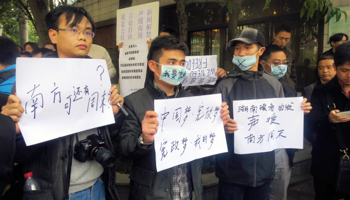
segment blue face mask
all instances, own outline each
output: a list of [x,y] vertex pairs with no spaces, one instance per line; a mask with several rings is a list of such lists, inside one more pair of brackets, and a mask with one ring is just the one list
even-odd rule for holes
[[160,78],[160,80],[173,85],[179,85],[182,81],[186,75],[186,70],[184,66],[174,65],[164,65],[157,63],[158,65],[162,65],[162,70],[160,75],[159,75],[156,73]]
[[233,56],[232,62],[237,66],[243,71],[247,71],[249,69],[256,63],[257,59],[256,58],[256,54],[262,49],[259,49],[257,53],[253,55],[247,56]]
[[288,65],[283,64],[276,66],[271,64],[271,65],[264,61],[267,64],[271,66],[271,72],[269,73],[268,74],[276,78],[276,79],[280,79],[281,78],[286,74]]

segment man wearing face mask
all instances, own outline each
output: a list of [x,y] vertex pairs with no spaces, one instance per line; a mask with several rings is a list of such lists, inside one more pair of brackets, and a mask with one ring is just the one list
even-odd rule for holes
[[[275,152],[275,175],[273,181],[271,182],[270,189],[269,200],[287,200],[287,191],[290,180],[291,174],[291,170],[293,166],[293,161],[294,155],[297,150],[293,149],[276,149]],[[287,71],[288,63],[286,55],[283,49],[276,45],[269,45],[263,54],[260,58],[260,63],[264,68],[264,72],[274,77],[279,80],[283,87],[285,97],[296,97],[297,93],[294,88],[281,80],[281,78],[285,75]]]
[[[179,98],[192,96],[189,92],[185,91],[180,84],[186,74],[185,65],[185,57],[188,53],[188,49],[185,44],[172,36],[161,36],[154,39],[150,47],[148,58],[148,66],[145,84],[145,88],[138,91],[126,97],[124,104],[129,114],[124,120],[119,133],[120,149],[123,156],[133,159],[133,166],[130,175],[130,194],[129,199],[136,200],[143,199],[189,200],[193,199],[192,192],[194,192],[196,199],[202,199],[201,172],[201,160],[195,160],[188,163],[182,164],[169,169],[157,172],[154,145],[154,136],[157,132],[159,123],[157,120],[158,115],[154,110],[154,99],[161,99]],[[229,118],[228,105],[224,102],[222,104],[221,115],[225,125]]]
[[[218,194],[218,199],[241,200],[267,200],[269,196],[270,184],[274,177],[275,167],[275,155],[274,151],[269,152],[239,155],[234,153],[234,139],[233,134],[238,128],[237,123],[233,118],[233,111],[231,105],[230,110],[230,119],[225,127],[228,149],[228,153],[220,154],[216,156],[216,175],[219,179]],[[246,28],[227,44],[230,47],[234,47],[234,54],[232,62],[237,66],[225,79],[220,82],[216,88],[214,93],[222,93],[224,101],[230,106],[234,100],[244,100],[285,97],[281,83],[273,77],[265,73],[263,68],[259,63],[259,57],[265,52],[265,40],[263,34],[256,29],[250,28]],[[302,103],[302,108],[306,113],[311,109],[308,104]]]

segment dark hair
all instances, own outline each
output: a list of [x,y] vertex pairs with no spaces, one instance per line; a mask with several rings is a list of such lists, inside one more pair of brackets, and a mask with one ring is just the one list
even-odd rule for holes
[[11,39],[4,36],[0,36],[0,64],[6,66],[16,64],[16,58],[20,55],[19,52],[17,44],[12,40]]
[[39,49],[38,45],[32,42],[28,42],[26,43],[25,43],[23,47],[24,47],[24,51],[25,51],[25,47],[28,45],[30,45],[33,50],[33,51],[37,49]]
[[6,66],[12,65],[16,63],[16,58],[20,55],[19,52],[17,44],[11,39],[3,36],[0,36],[0,64]]
[[46,15],[45,20],[47,29],[52,29],[57,30],[58,28],[59,23],[59,19],[62,14],[65,14],[67,24],[74,18],[73,22],[71,23],[71,27],[73,27],[80,23],[83,17],[85,16],[92,26],[92,31],[95,32],[96,28],[93,20],[89,14],[84,8],[72,6],[60,6],[51,11]]
[[337,47],[334,56],[334,62],[336,67],[340,66],[346,63],[346,62],[350,62],[350,42],[345,42]]
[[349,36],[343,33],[336,33],[338,34],[334,34],[334,35],[330,37],[329,42],[331,46],[332,47],[333,47],[331,43],[332,42],[336,42],[341,41],[344,36],[345,36],[347,41],[349,38],[347,37]]
[[266,47],[266,48],[264,52],[260,57],[260,60],[262,60],[266,61],[270,58],[272,53],[276,52],[280,52],[281,51],[285,53],[283,49],[280,47],[276,45],[269,45],[267,46]]
[[276,35],[283,31],[290,33],[291,33],[291,29],[289,25],[285,24],[281,24],[283,25],[280,25],[275,28],[274,32]]
[[[188,55],[189,51],[187,45],[181,41],[172,36],[159,36],[153,40],[149,50],[148,56],[147,57],[148,61],[151,60],[155,60],[153,61],[159,62],[159,58],[163,56],[163,50],[179,50],[183,51],[185,55]],[[153,72],[147,66],[147,72],[146,76],[145,87],[149,82],[149,81],[154,79],[153,74]]]
[[179,39],[179,34],[176,30],[169,28],[163,27],[160,31],[160,32],[164,32],[168,33],[172,36],[176,37],[175,38]]
[[320,61],[325,60],[330,60],[328,59],[334,60],[334,56],[332,55],[323,55],[319,57],[316,64],[317,64],[317,69],[318,67],[318,65]]
[[24,55],[28,57],[32,57],[32,54],[28,52],[20,52],[21,57],[23,55]]
[[32,56],[33,56],[40,53],[43,55],[47,53],[49,53],[54,52],[50,49],[45,48],[42,48],[38,49],[32,52]]
[[23,48],[19,45],[16,46],[21,49],[20,52],[24,51],[23,50]]

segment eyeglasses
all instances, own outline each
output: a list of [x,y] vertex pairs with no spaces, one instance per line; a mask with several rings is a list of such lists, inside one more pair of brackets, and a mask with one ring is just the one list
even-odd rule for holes
[[89,37],[94,38],[95,34],[95,33],[89,30],[87,30],[83,31],[79,30],[75,28],[59,29],[61,28],[57,29],[58,30],[67,31],[67,33],[73,36],[79,35],[82,31],[84,33],[83,34],[87,37]]

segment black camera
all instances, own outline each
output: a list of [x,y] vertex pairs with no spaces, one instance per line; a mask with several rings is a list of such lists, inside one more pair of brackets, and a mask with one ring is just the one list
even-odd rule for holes
[[105,142],[101,136],[93,134],[94,135],[90,135],[85,139],[77,142],[75,146],[75,150],[74,155],[75,159],[76,159],[81,162],[85,162],[87,159],[91,160],[95,160],[94,159],[104,167],[112,167],[114,164],[116,159],[114,155],[107,149],[103,147],[105,144]]

